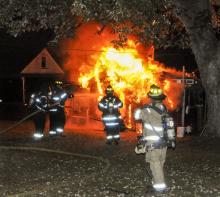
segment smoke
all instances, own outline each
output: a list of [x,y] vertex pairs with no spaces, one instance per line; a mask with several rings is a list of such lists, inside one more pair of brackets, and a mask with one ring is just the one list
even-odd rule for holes
[[112,45],[111,41],[117,39],[117,35],[112,33],[109,27],[102,28],[102,26],[94,22],[89,22],[91,23],[86,23],[81,25],[76,32],[76,36],[72,39],[65,40],[61,42],[61,51],[64,58],[65,56],[64,68],[67,72],[70,80],[76,82],[77,82],[79,77],[79,73],[89,72],[88,70],[92,69],[94,64],[95,64],[98,57],[102,52],[102,48],[106,46],[110,46]]

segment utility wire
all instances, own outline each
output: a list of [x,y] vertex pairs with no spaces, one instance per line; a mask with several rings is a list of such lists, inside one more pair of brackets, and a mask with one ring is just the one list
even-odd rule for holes
[[138,54],[142,53],[140,54],[146,54],[149,52],[139,51],[135,52],[129,51],[125,52],[121,51],[112,51],[100,50],[86,49],[79,49],[75,48],[77,49],[64,49],[62,50],[69,51],[74,51],[89,52],[104,52],[117,53],[115,54],[120,53],[140,53]]
[[38,110],[26,116],[22,119],[14,124],[13,124],[9,127],[1,131],[0,130],[0,135],[8,131],[17,126],[26,120],[33,116],[43,110]]

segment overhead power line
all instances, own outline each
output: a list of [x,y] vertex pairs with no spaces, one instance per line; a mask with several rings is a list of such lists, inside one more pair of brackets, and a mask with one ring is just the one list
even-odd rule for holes
[[[101,50],[87,49],[63,49],[61,50],[70,51],[74,51],[89,52],[100,52],[100,53],[104,52],[119,53],[135,53],[137,52],[129,51],[111,51]],[[147,53],[149,52],[145,51],[147,52],[143,51],[138,51],[138,53],[148,54]]]
[[[134,53],[143,54],[147,54],[150,52],[146,51],[139,51],[135,52],[131,51],[110,51],[102,50],[86,49],[81,49],[78,48],[74,49],[61,49],[67,51],[72,51],[87,52],[95,52],[100,53],[104,52],[117,53],[115,54],[120,53],[132,53],[130,54]],[[178,55],[183,55],[183,54],[188,56],[191,55],[186,53],[188,52],[155,52],[155,56],[156,54],[165,55],[175,55],[180,54]]]

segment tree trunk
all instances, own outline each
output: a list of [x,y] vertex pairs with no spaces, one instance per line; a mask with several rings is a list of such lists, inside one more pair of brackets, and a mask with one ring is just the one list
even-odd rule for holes
[[205,133],[213,135],[220,137],[220,92],[219,88],[220,82],[220,58],[219,56],[220,48],[218,40],[216,38],[215,33],[211,25],[211,21],[210,0],[172,0],[177,9],[177,14],[178,16],[185,26],[190,38],[192,50],[195,56],[196,61],[199,68],[202,83],[205,89],[207,101],[207,121]]
[[204,132],[205,132],[204,134],[216,136],[220,137],[220,95],[218,94],[214,94],[216,95],[208,95],[208,100],[207,98],[208,104],[208,112],[207,117],[208,115],[208,120],[206,128]]
[[[219,89],[220,81],[220,56],[218,56],[218,51],[218,46],[215,53],[215,55],[213,54],[212,58],[207,65],[201,66],[199,66],[200,73],[203,77],[203,84],[205,88],[206,92],[207,112],[206,134],[209,134],[220,137],[220,87]],[[206,56],[201,56],[200,58],[205,60],[201,60],[201,62],[206,60]],[[206,52],[209,53],[209,51]]]

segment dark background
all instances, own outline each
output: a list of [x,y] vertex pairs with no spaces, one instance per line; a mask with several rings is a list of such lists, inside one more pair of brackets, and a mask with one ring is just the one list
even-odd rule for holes
[[[5,102],[22,102],[22,84],[21,77],[20,73],[27,64],[30,63],[43,48],[47,47],[48,42],[53,38],[53,33],[50,31],[44,31],[24,33],[23,35],[16,38],[11,36],[2,30],[0,33],[0,98]],[[165,64],[166,66],[182,70],[182,66],[185,66],[187,72],[196,71],[197,67],[194,57],[190,49],[185,49],[185,50],[174,48],[164,50],[163,49],[155,51],[155,60]],[[62,60],[53,56],[57,54],[52,54],[52,55],[58,63]],[[37,79],[31,79],[37,83],[38,84]],[[56,51],[56,47],[54,47],[54,51]]]
[[49,31],[32,32],[23,34],[23,35],[16,38],[9,35],[2,30],[0,33],[0,98],[5,102],[22,102],[22,85],[21,76],[20,72],[23,70],[26,65],[30,63],[40,51],[47,46],[48,41],[52,39],[53,34]]

